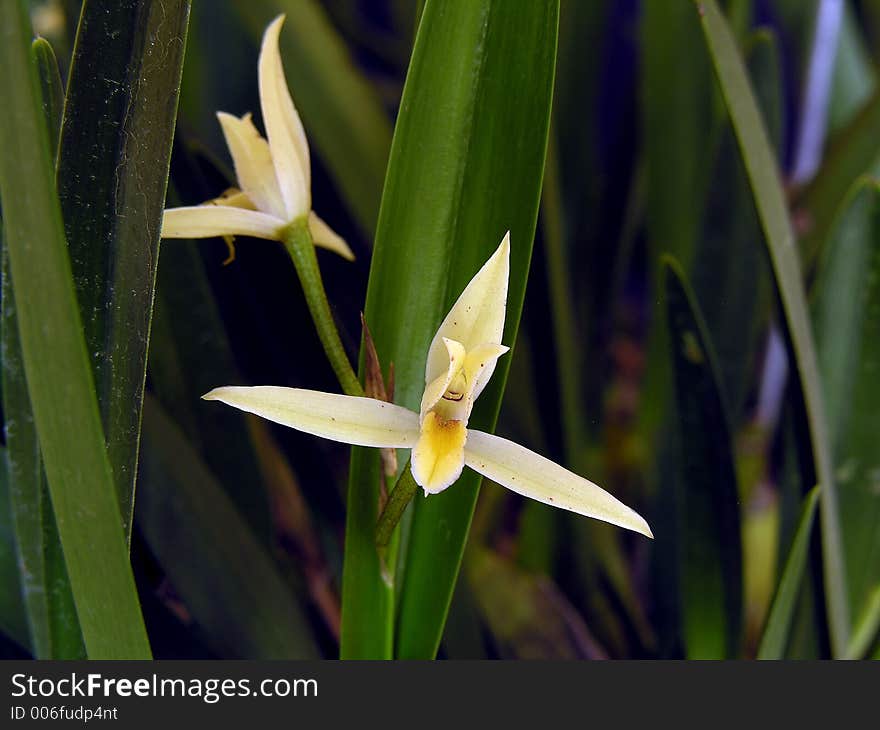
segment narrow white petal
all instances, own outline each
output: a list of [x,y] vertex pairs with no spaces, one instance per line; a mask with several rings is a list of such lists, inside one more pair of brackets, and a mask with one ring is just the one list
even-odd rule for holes
[[258,69],[260,101],[271,154],[288,220],[292,220],[307,213],[311,207],[310,190],[310,165],[308,145],[303,127],[287,86],[279,49],[279,36],[285,15],[280,15],[270,24],[265,32],[260,53]]
[[468,430],[465,448],[465,463],[480,474],[517,493],[543,503],[597,519],[653,537],[651,530],[642,517],[597,485],[565,469],[559,465],[511,441],[475,430]]
[[374,399],[300,389],[270,386],[240,387],[231,386],[214,389],[202,397],[207,400],[217,400],[275,422],[313,435],[348,444],[373,447],[411,448],[417,441],[419,434],[418,414],[402,407]]
[[[495,252],[468,284],[440,326],[430,346],[426,366],[426,382],[431,382],[446,370],[448,361],[443,341],[444,337],[460,341],[469,352],[481,344],[499,344],[503,333],[506,307],[509,273],[509,255],[510,245],[508,232]],[[490,378],[495,366],[494,361],[483,373],[484,382]]]
[[239,186],[256,205],[257,209],[282,219],[286,218],[286,211],[277,182],[276,175],[267,141],[259,134],[248,114],[241,118],[219,111],[217,116],[222,128],[234,165]]
[[278,240],[278,230],[285,225],[284,221],[263,213],[226,205],[203,205],[168,209],[164,211],[162,233],[162,238],[204,238],[217,236],[236,235],[249,236],[273,240]]
[[308,221],[309,228],[314,244],[332,251],[340,255],[347,260],[353,261],[356,258],[345,240],[333,231],[314,211],[310,211]]

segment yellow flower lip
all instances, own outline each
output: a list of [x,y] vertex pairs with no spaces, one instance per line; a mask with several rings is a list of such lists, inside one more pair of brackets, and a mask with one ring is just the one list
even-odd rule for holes
[[222,402],[304,432],[345,443],[383,448],[411,449],[411,471],[414,479],[427,495],[439,493],[452,485],[466,466],[512,491],[543,503],[614,524],[653,537],[650,527],[642,517],[597,485],[511,441],[466,426],[474,404],[490,378],[498,358],[510,349],[502,344],[508,283],[510,242],[508,233],[492,256],[468,284],[439,327],[427,354],[424,391],[419,412],[374,399],[268,386],[218,388],[202,397]]
[[240,194],[220,205],[206,205],[172,208],[164,212],[162,238],[200,238],[231,235],[243,235],[278,241],[285,228],[296,220],[305,219],[315,245],[331,250],[349,260],[355,259],[351,249],[311,208],[310,153],[303,126],[287,86],[280,53],[279,39],[285,16],[279,14],[267,28],[263,36],[258,65],[260,103],[266,130],[265,138],[256,130],[250,112],[240,118],[222,111],[217,114],[234,166]]

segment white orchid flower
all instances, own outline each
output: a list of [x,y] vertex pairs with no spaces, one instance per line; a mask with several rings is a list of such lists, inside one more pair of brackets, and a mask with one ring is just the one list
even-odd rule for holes
[[311,181],[309,148],[303,127],[287,86],[279,49],[279,35],[285,16],[280,14],[268,27],[263,36],[258,67],[260,103],[268,141],[259,134],[249,113],[240,118],[222,111],[217,114],[231,155],[240,189],[225,197],[197,206],[173,208],[164,212],[162,238],[199,238],[240,235],[281,241],[285,230],[292,222],[305,219],[314,244],[335,252],[351,261],[355,258],[347,243],[311,210]]
[[273,386],[217,388],[202,397],[208,400],[217,400],[275,422],[317,436],[353,445],[383,448],[411,449],[411,469],[414,480],[428,496],[445,490],[457,480],[465,465],[512,491],[538,501],[639,532],[653,538],[650,528],[642,517],[600,487],[516,443],[466,426],[473,406],[494,371],[497,359],[510,349],[501,344],[505,315],[509,269],[509,233],[489,260],[471,280],[438,329],[427,354],[426,385],[419,413],[376,399]]

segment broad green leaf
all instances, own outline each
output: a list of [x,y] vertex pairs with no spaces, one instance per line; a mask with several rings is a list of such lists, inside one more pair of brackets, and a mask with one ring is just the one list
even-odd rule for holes
[[[27,614],[27,630],[32,654],[39,658],[83,658],[84,648],[53,514],[26,382],[16,319],[15,300],[7,253],[4,249],[2,256],[2,291],[0,295],[0,349],[3,353],[2,384],[7,458],[3,466],[9,481],[9,506],[15,537],[15,551],[22,569],[21,593]],[[43,111],[50,137],[50,149],[54,155],[57,150],[63,103],[63,91],[57,63],[48,42],[38,38],[32,43],[31,50],[40,80]]]
[[818,369],[801,270],[778,168],[741,58],[726,22],[714,0],[705,0],[695,4],[701,19],[712,61],[739,144],[755,200],[773,268],[790,344],[791,356],[805,406],[814,468],[821,491],[821,503],[825,591],[834,656],[842,655],[848,642],[849,622],[838,501]]
[[856,184],[841,209],[819,263],[813,292],[812,313],[839,493],[843,542],[851,621],[862,614],[870,593],[880,581],[880,505],[877,498],[880,469],[880,456],[876,447],[876,422],[880,399],[877,369],[880,365],[880,212],[880,187],[875,180],[862,180]]
[[819,497],[818,487],[810,491],[804,501],[797,528],[771,606],[757,653],[758,659],[782,659],[785,655],[785,650],[794,616],[803,576],[807,563],[811,533]]
[[2,293],[0,297],[0,348],[3,352],[2,373],[4,426],[7,454],[3,467],[9,486],[9,504],[17,554],[22,570],[22,593],[27,614],[31,651],[36,658],[82,658],[84,651],[81,635],[48,491],[38,438],[26,382],[16,315],[15,300],[7,252],[2,252]]
[[60,209],[55,189],[48,129],[43,113],[39,77],[30,59],[30,31],[22,2],[0,3],[0,64],[5,69],[0,84],[0,105],[7,110],[0,120],[0,137],[17,140],[0,157],[0,192],[4,213],[5,237],[17,304],[17,320],[27,384],[62,546],[86,649],[90,658],[149,658],[150,652],[135,590],[110,463],[108,459],[76,295]]
[[737,657],[741,644],[743,584],[741,538],[737,480],[729,417],[716,358],[698,305],[679,265],[674,259],[664,257],[665,293],[672,361],[677,401],[679,465],[679,521],[683,634],[688,658],[718,659]]
[[382,188],[391,142],[391,125],[376,93],[355,63],[318,0],[255,0],[249,3],[237,3],[236,7],[254,37],[258,39],[273,16],[283,12],[287,17],[281,37],[281,52],[291,91],[309,136],[328,167],[361,227],[369,235],[375,230]]
[[[424,365],[429,343],[449,307],[509,229],[511,234],[511,272],[504,343],[513,346],[523,299],[543,172],[554,70],[558,4],[485,0],[428,1],[424,8],[398,118],[383,195],[365,312],[383,367],[395,363],[395,402],[417,409],[424,386]],[[458,570],[479,484],[478,476],[468,471],[449,490],[429,498],[417,495],[403,581],[397,634],[398,656],[432,658],[436,652]],[[344,565],[342,656],[347,657],[389,657],[392,653],[394,588],[383,583],[373,542],[378,496],[378,455],[357,448],[352,457]],[[501,360],[470,421],[474,427],[493,430],[510,357]]]
[[320,656],[303,611],[287,587],[271,558],[183,434],[151,396],[146,396],[144,413],[144,452],[137,513],[137,522],[149,545],[211,647],[222,656],[255,659],[308,659]]
[[130,539],[143,394],[161,224],[187,28],[190,0],[168,0],[159,4],[145,0],[125,0],[108,5],[94,0],[83,2],[66,99],[58,163],[58,189],[88,350],[91,357],[109,455],[126,533]]

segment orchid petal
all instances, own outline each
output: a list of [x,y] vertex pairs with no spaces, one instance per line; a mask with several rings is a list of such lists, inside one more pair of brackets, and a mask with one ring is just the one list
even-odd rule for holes
[[267,141],[261,136],[255,127],[249,113],[240,118],[224,112],[218,112],[217,116],[222,128],[234,164],[236,175],[239,185],[260,210],[282,219],[286,218],[286,211],[277,182],[275,170]]
[[445,337],[443,341],[446,348],[448,365],[446,371],[426,386],[422,399],[420,409],[420,422],[424,420],[427,413],[437,405],[451,385],[453,380],[463,367],[466,359],[466,353],[464,348],[459,342]]
[[162,234],[162,238],[204,238],[229,235],[239,235],[274,240],[278,240],[278,230],[285,225],[284,221],[263,213],[226,205],[203,205],[199,206],[173,208],[164,211]]
[[312,238],[314,244],[334,252],[348,260],[353,261],[355,257],[352,251],[344,239],[337,234],[316,214],[310,210],[308,220],[308,225]]
[[309,211],[311,207],[310,192],[310,165],[308,145],[303,127],[289,92],[284,74],[279,47],[279,36],[285,15],[279,15],[268,27],[263,37],[258,66],[259,89],[262,112],[272,158],[281,194],[286,210],[286,218],[291,221]]
[[485,343],[468,352],[464,367],[468,383],[472,384],[469,391],[469,404],[468,417],[474,402],[483,390],[492,374],[497,359],[508,352],[510,348],[506,346],[492,343]]
[[253,211],[258,210],[252,199],[245,193],[235,188],[230,188],[219,197],[211,200],[202,205],[216,205],[240,208]]
[[422,423],[419,439],[411,454],[411,469],[414,480],[423,488],[426,495],[437,493],[446,489],[456,481],[462,472],[465,462],[465,444],[468,432],[463,421],[457,420],[444,420],[431,410]]
[[[480,345],[490,343],[499,344],[503,333],[506,306],[509,272],[509,255],[510,245],[508,232],[495,252],[468,284],[440,326],[431,344],[427,358],[425,379],[429,384],[447,369],[447,356],[443,342],[443,337],[457,340],[469,351]],[[494,361],[485,371],[484,380],[488,380],[494,370]]]
[[558,507],[638,532],[649,537],[653,535],[647,523],[642,517],[597,485],[567,470],[555,463],[515,443],[493,435],[469,429],[464,451],[465,463],[480,474],[521,495],[552,506]]
[[418,415],[400,406],[370,398],[341,395],[301,389],[270,386],[240,387],[231,386],[214,389],[202,397],[207,400],[218,400],[239,409],[309,434],[352,445],[387,448],[411,448],[417,441],[419,434]]

